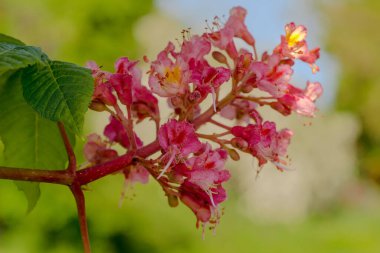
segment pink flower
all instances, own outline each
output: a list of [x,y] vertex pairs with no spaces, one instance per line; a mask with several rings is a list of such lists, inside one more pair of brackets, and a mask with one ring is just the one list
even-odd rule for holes
[[[127,149],[130,148],[130,142],[126,129],[119,120],[118,120],[112,116],[110,118],[110,123],[106,126],[104,130],[104,134],[111,142],[115,142],[118,143]],[[143,144],[140,138],[135,134],[135,136],[137,147],[142,147]]]
[[130,165],[125,169],[123,170],[124,178],[125,178],[123,191],[121,193],[121,197],[119,201],[119,207],[121,207],[123,202],[126,197],[127,191],[134,186],[134,184],[138,182],[142,184],[144,184],[148,183],[149,179],[149,175],[150,175],[147,169],[142,166],[141,164],[136,164],[138,165]]
[[153,92],[163,97],[173,97],[179,95],[184,94],[190,89],[188,88],[190,75],[187,64],[182,58],[178,57],[171,59],[170,55],[172,58],[178,54],[174,52],[174,46],[170,41],[166,48],[161,52],[157,55],[157,60],[152,62],[151,67],[149,79],[149,85]]
[[111,75],[111,73],[103,71],[101,71],[100,67],[93,61],[89,61],[86,65],[87,68],[91,69],[92,73],[92,75],[95,81],[94,84],[95,85],[94,92],[92,99],[94,101],[99,101],[107,105],[108,105],[112,106],[116,104],[116,98],[112,92],[112,87],[110,83],[109,84],[109,79]]
[[239,55],[236,60],[236,65],[235,70],[233,74],[233,77],[238,81],[240,81],[243,77],[247,77],[246,76],[250,70],[251,65],[254,60],[253,59],[253,54],[244,49],[240,49],[239,51]]
[[208,38],[213,45],[214,46],[223,50],[229,49],[229,53],[230,57],[231,55],[235,56],[237,53],[235,45],[233,41],[234,34],[234,30],[230,27],[231,28],[223,28],[217,31],[209,33],[205,33],[203,36],[206,38]]
[[[218,223],[220,216],[218,209],[213,205],[209,196],[205,191],[198,186],[186,180],[179,188],[180,198],[182,202],[186,205],[193,211],[197,218],[197,228],[200,221],[204,224],[208,222],[216,224]],[[226,192],[221,186],[217,186],[213,192],[213,200],[216,205],[222,202],[226,199]]]
[[[203,144],[201,149],[194,156],[184,163],[179,164],[174,167],[172,171],[172,178],[176,178],[180,185],[179,191],[181,200],[194,212],[197,218],[197,225],[199,221],[203,223],[210,222],[217,222],[219,218],[218,205],[226,199],[226,194],[221,184],[230,178],[230,172],[224,168],[227,157],[227,151],[220,149],[212,150],[210,144]],[[179,180],[178,179],[184,177]]]
[[86,67],[91,70],[93,78],[94,78],[96,83],[102,82],[104,79],[107,80],[108,80],[111,73],[104,71],[102,71],[100,67],[97,65],[95,61],[89,61],[86,63]]
[[116,61],[115,66],[116,73],[121,74],[123,74],[131,76],[132,80],[132,84],[130,84],[134,87],[137,86],[141,86],[141,70],[137,67],[138,61],[131,61],[126,57],[121,57]]
[[305,90],[300,89],[289,84],[289,89],[287,93],[282,97],[278,99],[278,104],[280,105],[274,104],[272,107],[281,109],[286,112],[289,111],[294,111],[301,115],[310,117],[314,117],[317,109],[314,102],[322,95],[323,91],[322,87],[319,82],[308,82]]
[[251,34],[248,30],[246,25],[245,24],[245,18],[247,14],[247,11],[243,8],[239,6],[240,7],[235,7],[230,10],[230,16],[226,24],[225,25],[225,29],[232,29],[234,32],[234,36],[243,40],[249,45],[254,46],[255,42],[255,40]]
[[311,101],[315,102],[323,93],[323,89],[320,83],[318,82],[309,82],[308,80],[306,88],[304,92],[305,96],[308,97]]
[[300,60],[310,64],[314,73],[320,69],[314,64],[319,57],[319,47],[312,50],[309,50],[306,40],[307,33],[307,29],[303,26],[297,26],[292,22],[285,26],[286,35],[281,37],[281,43],[273,52],[277,52],[286,57],[290,57],[292,59],[300,59]]
[[108,96],[107,92],[111,92],[111,93],[116,105],[116,99],[111,90],[115,90],[119,100],[123,105],[131,106],[133,116],[137,118],[139,123],[141,121],[146,117],[157,118],[159,113],[158,105],[158,101],[147,88],[141,85],[141,70],[137,67],[138,61],[130,61],[126,56],[118,59],[115,65],[116,73],[109,75],[109,82],[99,85],[95,95],[99,93],[100,96]]
[[132,185],[137,182],[141,182],[139,183],[144,184],[148,183],[149,179],[149,173],[142,165],[138,164],[139,165],[129,167],[129,168],[124,170],[123,172],[127,183],[132,184]]
[[165,124],[161,126],[158,132],[158,140],[161,147],[165,153],[164,158],[170,157],[169,160],[159,176],[160,177],[162,176],[173,162],[176,157],[180,160],[186,158],[190,154],[196,152],[201,148],[201,144],[196,135],[193,125],[187,122],[179,122],[175,119],[171,119]]
[[191,169],[188,180],[192,183],[197,185],[207,193],[208,193],[213,203],[212,194],[212,190],[216,185],[226,181],[230,178],[229,172],[224,168],[227,157],[227,153],[225,150],[221,149],[212,150],[210,145],[208,143],[203,145],[201,153],[191,158],[187,162],[187,164]]
[[[156,61],[152,62],[149,81],[149,84],[153,92],[164,97],[174,97],[178,95],[182,95],[188,92],[190,83],[203,83],[202,80],[205,79],[203,71],[204,67],[211,68],[207,62],[204,58],[211,50],[211,43],[204,38],[199,36],[192,36],[189,40],[185,40],[182,44],[180,52],[176,52],[173,44],[169,43],[167,47],[161,52],[159,54]],[[215,74],[209,78],[214,80],[213,85],[221,85],[215,83],[223,82],[218,75]],[[218,74],[224,74],[223,70],[212,68]]]
[[87,141],[84,147],[84,155],[87,161],[94,164],[98,164],[106,162],[113,159],[117,157],[118,155],[117,151],[113,150],[114,149],[107,148],[107,144],[103,141],[102,141],[100,136],[96,134],[92,134],[87,137]]
[[158,100],[154,96],[150,90],[143,86],[138,86],[133,88],[132,93],[133,102],[132,105],[132,112],[134,117],[138,119],[138,122],[142,121],[145,118],[150,117],[156,120],[159,115]]
[[165,152],[175,152],[182,157],[185,157],[190,154],[196,152],[201,148],[201,144],[196,135],[193,125],[187,122],[181,121],[179,122],[174,119],[170,119],[167,123],[162,125],[159,130],[158,134],[158,138],[160,145]]
[[203,36],[209,39],[214,46],[219,48],[223,50],[226,50],[229,56],[234,59],[238,57],[238,52],[236,48],[235,44],[233,40],[234,37],[239,38],[246,42],[249,45],[254,46],[255,42],[253,37],[248,30],[245,24],[245,18],[247,13],[245,9],[241,7],[235,7],[230,10],[230,16],[226,23],[224,27],[216,31],[213,31],[209,33],[204,34]]
[[255,74],[256,78],[256,82],[255,83],[259,89],[269,93],[276,98],[281,97],[285,94],[288,89],[288,82],[290,81],[293,71],[291,65],[283,63],[281,58],[279,54],[273,54],[268,56],[266,60],[262,62],[254,62],[251,66],[251,71]]
[[206,39],[197,35],[193,35],[189,40],[185,40],[182,45],[181,47],[181,51],[178,56],[182,58],[182,60],[186,62],[190,62],[190,60],[197,61],[203,61],[205,56],[210,53],[211,49],[211,43]]
[[248,123],[250,118],[249,114],[257,107],[257,104],[253,102],[241,99],[234,99],[230,104],[226,106],[221,110],[220,115],[225,118],[232,120],[236,119],[240,121],[244,121]]
[[117,102],[115,95],[112,92],[112,88],[111,84],[107,81],[105,82],[99,83],[95,88],[92,98],[93,101],[100,101],[107,105],[114,106]]
[[120,102],[125,105],[131,105],[132,103],[132,81],[133,79],[131,75],[127,74],[121,74],[115,73],[117,74],[112,74],[110,78],[110,82],[113,88],[116,92],[118,96]]
[[232,128],[231,133],[236,137],[240,138],[248,143],[248,152],[249,152],[258,159],[260,167],[269,161],[273,163],[280,171],[286,169],[286,162],[283,158],[286,154],[288,145],[293,134],[289,129],[283,129],[279,132],[277,132],[275,123],[266,121],[267,122],[262,123],[261,119],[255,115],[253,115],[256,120],[256,124],[250,124],[245,127],[240,126],[236,126]]
[[212,67],[205,61],[199,61],[197,62],[191,62],[190,68],[192,72],[192,76],[191,77],[192,81],[195,85],[196,90],[198,90],[204,99],[208,94],[212,93],[224,83],[230,79],[231,74],[229,69],[222,67]]

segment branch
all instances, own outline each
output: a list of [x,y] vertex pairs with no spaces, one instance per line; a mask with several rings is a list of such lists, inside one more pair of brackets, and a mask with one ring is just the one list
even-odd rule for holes
[[197,129],[208,121],[218,112],[224,107],[228,104],[234,99],[235,99],[235,95],[232,93],[231,93],[228,95],[216,105],[217,110],[215,113],[213,106],[211,106],[203,113],[193,120],[193,122],[195,129]]
[[138,157],[145,158],[155,153],[160,150],[160,146],[158,140],[156,140],[134,152],[131,151],[126,154],[116,158],[114,160],[101,164],[97,165],[81,170],[77,171],[77,179],[80,185],[84,185],[94,181],[103,177],[121,170],[127,167],[132,161],[135,156]]
[[223,124],[212,119],[210,119],[209,122],[215,125],[225,129],[226,130],[230,131],[232,128]]
[[67,171],[72,174],[75,174],[76,170],[76,159],[75,154],[70,143],[70,141],[67,135],[66,131],[62,122],[58,122],[57,124],[63,141],[65,146],[65,147],[68,157],[69,164],[68,165]]
[[73,181],[73,177],[65,170],[60,170],[56,171],[48,170],[30,169],[22,168],[16,168],[6,167],[0,166],[0,179],[18,180],[21,181],[40,182],[58,184],[67,185],[71,185]]
[[132,160],[135,154],[135,152],[128,152],[128,153],[122,156],[118,157],[111,161],[101,164],[97,165],[81,170],[77,171],[76,178],[77,182],[81,185],[84,185],[94,181],[108,175],[119,171],[123,169],[132,162]]
[[74,183],[70,188],[72,192],[75,199],[77,208],[80,227],[80,231],[81,233],[84,250],[85,253],[91,253],[89,237],[88,228],[86,219],[85,200],[83,192],[80,185],[76,183]]

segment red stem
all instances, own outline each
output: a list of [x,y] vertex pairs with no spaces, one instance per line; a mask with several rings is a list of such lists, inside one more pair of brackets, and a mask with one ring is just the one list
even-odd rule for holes
[[70,141],[67,135],[66,131],[62,122],[58,122],[57,124],[63,141],[65,146],[65,147],[68,157],[69,164],[68,165],[67,171],[72,174],[75,174],[76,170],[76,159],[75,154],[70,143]]
[[136,138],[135,136],[133,123],[131,111],[131,107],[129,104],[127,107],[127,117],[128,115],[127,124],[127,132],[129,132],[129,136],[131,137],[130,143],[131,141],[131,148],[132,150],[136,150],[137,148]]
[[56,171],[48,170],[28,169],[22,168],[13,168],[0,166],[0,179],[4,179],[24,181],[37,182],[51,183],[55,184],[70,185],[72,184],[74,178],[65,170],[60,170]]
[[85,253],[91,253],[89,237],[87,222],[86,217],[85,202],[85,198],[82,190],[80,185],[76,183],[74,183],[70,188],[72,192],[76,202],[77,209],[80,227],[80,230],[83,244],[84,250]]
[[128,152],[128,153],[117,158],[111,161],[101,164],[97,165],[78,171],[77,174],[76,179],[80,185],[84,185],[94,181],[101,178],[105,176],[116,172],[125,168],[131,163],[134,156],[134,152]]
[[213,124],[229,131],[231,130],[231,127],[225,125],[212,119],[210,119],[209,122]]
[[119,119],[120,119],[123,126],[126,130],[128,138],[130,143],[130,148],[131,146],[132,150],[136,150],[137,145],[136,144],[136,140],[134,134],[133,127],[133,123],[131,119],[131,115],[130,108],[131,107],[127,106],[128,119],[125,117],[121,109],[118,104],[115,104],[114,107],[115,110]]

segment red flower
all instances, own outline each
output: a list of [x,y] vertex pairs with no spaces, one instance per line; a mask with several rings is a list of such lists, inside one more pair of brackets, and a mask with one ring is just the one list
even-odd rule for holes
[[[289,129],[283,129],[279,132],[277,132],[275,123],[266,121],[267,122],[262,123],[262,119],[256,114],[251,115],[255,118],[257,124],[250,124],[246,127],[240,126],[236,126],[232,128],[231,132],[234,136],[239,138],[244,141],[248,144],[246,151],[250,153],[257,158],[259,162],[259,166],[263,165],[269,161],[275,164],[279,170],[284,170],[286,167],[286,162],[283,158],[287,152],[287,147],[293,134]],[[234,141],[239,142],[239,139]]]
[[114,150],[107,147],[107,143],[103,141],[102,141],[100,136],[96,134],[92,134],[87,137],[87,141],[84,147],[84,155],[87,161],[94,164],[98,164],[106,162],[113,159],[117,157],[118,155],[117,151]]
[[161,147],[165,153],[163,157],[163,161],[169,159],[165,167],[162,171],[158,177],[159,178],[164,174],[174,161],[175,158],[180,159],[180,160],[186,158],[189,154],[197,152],[201,148],[201,144],[196,135],[193,125],[187,122],[178,122],[177,120],[171,119],[165,124],[161,126],[158,132],[158,139]]
[[[109,124],[105,127],[104,131],[104,135],[112,142],[114,142],[118,143],[127,149],[130,148],[130,143],[127,132],[125,128],[120,121],[111,116]],[[137,147],[142,147],[143,144],[140,138],[135,134],[135,136]]]

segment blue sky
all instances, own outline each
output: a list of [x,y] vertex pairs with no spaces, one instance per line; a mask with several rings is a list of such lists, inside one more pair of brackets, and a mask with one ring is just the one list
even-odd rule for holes
[[174,17],[183,23],[185,27],[192,27],[192,30],[202,32],[205,25],[205,19],[211,20],[216,15],[220,17],[224,15],[227,19],[229,10],[234,6],[240,5],[248,10],[248,14],[246,22],[249,29],[253,34],[257,42],[257,48],[260,53],[266,50],[271,50],[279,43],[280,35],[284,33],[284,25],[292,21],[296,23],[305,25],[309,29],[308,39],[309,45],[312,49],[317,46],[321,46],[321,59],[318,61],[321,71],[315,75],[311,74],[310,68],[305,64],[296,64],[293,83],[298,86],[304,86],[307,80],[321,82],[324,88],[325,92],[323,96],[319,102],[319,106],[323,109],[329,108],[334,101],[338,75],[339,67],[336,61],[323,48],[323,28],[320,16],[317,9],[310,0],[222,0],[157,0],[156,4],[159,9]]

